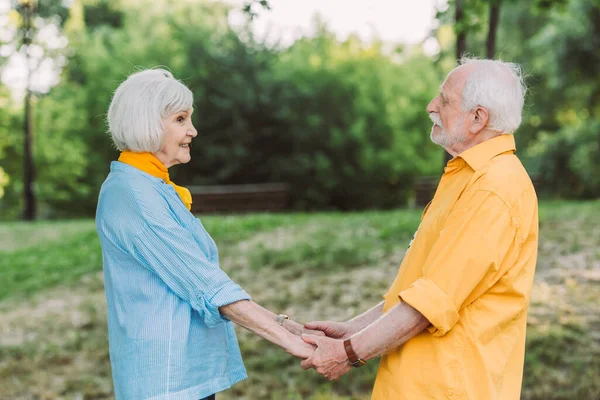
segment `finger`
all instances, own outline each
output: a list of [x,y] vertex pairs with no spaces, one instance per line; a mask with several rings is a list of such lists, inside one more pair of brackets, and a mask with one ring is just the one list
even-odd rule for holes
[[351,369],[351,367],[349,366],[345,366],[345,367],[339,370],[337,370],[333,373],[334,377],[334,380],[336,380],[340,378],[344,375],[348,373]]
[[340,378],[343,374],[338,371],[337,371],[330,373],[330,380],[336,380]]
[[329,379],[330,373],[326,368],[322,368],[322,367],[320,368],[316,368],[316,371],[321,375],[327,379]]
[[316,346],[318,347],[318,336],[313,335],[303,334],[301,337],[305,342]]
[[304,350],[300,351],[293,355],[300,359],[305,360],[311,357],[314,351],[313,349],[302,349]]
[[308,322],[304,324],[305,328],[312,329],[320,330],[324,330],[328,328],[329,324],[329,322],[325,321],[311,321],[313,322]]
[[326,333],[320,330],[315,330],[311,329],[303,328],[303,332],[304,334],[308,334],[316,336],[326,336]]
[[300,363],[302,369],[305,370],[307,370],[314,367],[313,363],[312,365],[312,360],[313,359],[309,358],[304,360]]

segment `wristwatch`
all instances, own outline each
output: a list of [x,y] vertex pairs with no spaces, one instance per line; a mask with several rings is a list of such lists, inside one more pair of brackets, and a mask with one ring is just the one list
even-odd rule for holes
[[283,326],[283,322],[287,319],[289,319],[290,318],[286,315],[284,314],[280,314],[276,317],[276,321],[280,324],[279,325]]
[[366,364],[366,361],[358,357],[354,351],[351,344],[351,339],[349,338],[345,340],[344,340],[343,344],[350,363],[353,367],[357,368],[362,366]]

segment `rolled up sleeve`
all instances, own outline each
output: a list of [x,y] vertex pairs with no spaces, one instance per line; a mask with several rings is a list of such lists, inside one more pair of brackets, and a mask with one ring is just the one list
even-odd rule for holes
[[408,288],[400,293],[399,295],[402,300],[417,310],[424,316],[425,316],[435,329],[430,331],[439,336],[443,335],[451,329],[457,322],[459,318],[458,311],[453,300],[434,282],[425,278],[420,278]]
[[152,222],[147,223],[144,228],[135,235],[135,240],[132,241],[133,255],[143,266],[156,273],[160,278],[175,294],[188,303],[200,314],[207,326],[211,327],[228,320],[219,313],[219,307],[241,300],[249,300],[250,296],[238,285],[230,279],[226,273],[220,269],[218,264],[210,261],[204,253],[189,231],[175,222],[166,220],[159,224]]
[[507,262],[507,258],[516,256],[519,243],[516,223],[513,219],[505,203],[492,192],[482,191],[463,195],[446,219],[438,237],[423,265],[423,276],[397,295],[400,299],[419,311],[431,324],[429,331],[435,336],[443,336],[452,329],[459,320],[461,310],[467,305],[490,288],[502,275],[511,263]]

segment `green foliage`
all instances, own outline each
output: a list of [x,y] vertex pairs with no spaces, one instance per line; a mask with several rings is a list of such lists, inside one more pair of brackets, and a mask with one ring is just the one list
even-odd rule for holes
[[[600,88],[597,78],[600,74],[600,5],[597,0],[540,0],[532,2],[502,1],[497,46],[497,57],[521,64],[529,89],[522,124],[515,136],[520,157],[529,171],[540,178],[541,194],[555,197],[578,198],[594,198],[600,196],[600,130]],[[487,13],[490,0],[467,0],[465,4],[465,24],[487,26]],[[468,37],[467,52],[476,56],[484,56],[485,29],[467,29]],[[451,24],[453,7],[439,15],[440,21]]]
[[[43,97],[34,104],[36,133],[34,141],[34,152],[36,168],[36,182],[35,189],[41,208],[41,216],[46,217],[56,217],[64,215],[76,215],[85,209],[81,203],[92,191],[85,172],[88,163],[88,155],[89,149],[85,141],[85,113],[80,110],[81,93],[73,93],[64,85],[54,89],[51,97]],[[2,204],[5,209],[3,217],[15,217],[20,211],[23,182],[23,136],[21,128],[22,120],[15,117],[11,119],[14,128],[7,130],[7,144],[5,148],[4,159],[6,163],[5,171],[10,178],[7,194]],[[0,151],[0,161],[3,158]]]
[[340,209],[366,208],[371,206],[396,207],[405,204],[416,176],[436,173],[441,165],[441,152],[429,140],[426,134],[430,122],[423,108],[437,90],[440,74],[422,54],[417,53],[401,64],[384,54],[381,42],[367,47],[351,36],[345,43],[336,43],[322,26],[317,38],[300,40],[280,55],[276,75],[292,85],[292,89],[280,103],[284,105],[277,112],[290,122],[281,147],[290,149],[289,154],[271,166],[281,177],[294,183],[295,194],[300,206],[333,206]]
[[[68,19],[60,19],[69,40],[69,61],[56,88],[36,101],[35,159],[38,166],[37,192],[43,217],[93,215],[99,188],[107,174],[109,163],[118,156],[107,135],[105,117],[113,90],[132,72],[140,68],[165,66],[192,89],[195,99],[194,122],[200,134],[192,148],[193,162],[172,170],[173,179],[184,185],[256,183],[280,181],[290,184],[293,207],[301,210],[387,208],[405,206],[412,196],[416,177],[441,173],[443,152],[429,141],[430,122],[424,109],[448,70],[454,66],[453,42],[447,26],[453,20],[453,1],[447,11],[437,14],[442,24],[436,33],[443,53],[430,58],[418,47],[394,48],[386,43],[363,44],[353,36],[340,43],[320,21],[315,36],[301,39],[288,48],[269,47],[256,41],[245,27],[236,33],[228,25],[228,7],[218,2],[155,2],[151,8],[142,3],[108,0],[86,0],[74,2]],[[520,156],[530,172],[541,177],[542,193],[558,197],[595,197],[600,195],[599,92],[597,81],[599,73],[600,8],[596,0],[567,0],[522,2],[502,1],[497,50],[498,57],[522,63],[530,87],[523,123],[516,136]],[[22,191],[22,119],[20,107],[2,101],[0,117],[0,166],[8,176],[0,206],[2,220],[13,218],[20,214]],[[454,31],[466,29],[470,54],[483,55],[490,0],[465,0],[464,26],[454,26]],[[268,12],[269,3],[253,0],[247,13]]]
[[[423,108],[435,92],[441,78],[440,72],[418,48],[392,54],[380,43],[366,46],[353,37],[341,44],[322,26],[317,37],[303,40],[287,49],[269,48],[255,41],[247,31],[235,32],[227,24],[228,8],[218,3],[157,3],[151,8],[133,4],[101,1],[83,5],[84,15],[73,14],[67,25],[72,54],[59,85],[38,103],[36,160],[40,167],[37,190],[47,216],[93,215],[98,189],[106,176],[109,163],[117,157],[106,132],[105,117],[112,93],[126,76],[137,69],[164,65],[193,90],[195,99],[194,122],[200,134],[192,148],[193,163],[173,170],[173,178],[182,184],[228,184],[282,181],[290,184],[294,206],[299,209],[354,209],[403,206],[408,203],[416,175],[437,174],[441,167],[441,150],[429,142],[427,133],[431,124]],[[20,209],[20,160],[8,174],[15,177],[10,188],[14,195],[7,198],[5,204],[15,212]],[[21,144],[18,136],[10,158],[19,161]]]
[[[0,134],[0,212],[2,209],[2,199],[5,193],[5,187],[10,183],[10,176],[6,170],[5,155],[5,149],[10,145],[11,139],[8,135]],[[0,112],[0,132],[8,132],[11,124],[10,115],[6,110],[8,103],[4,104],[0,103],[0,111],[4,111],[6,112]],[[6,88],[0,88],[0,95],[7,96],[8,92]]]
[[10,181],[10,179],[2,167],[0,167],[0,200],[4,195],[4,187],[7,186]]
[[600,195],[600,150],[600,119],[588,118],[574,126],[568,125],[553,133],[541,131],[535,142],[528,148],[528,155],[540,165],[540,175],[546,183],[546,189],[553,193],[567,197],[584,198],[594,198]]
[[[600,90],[597,79],[600,73],[600,56],[597,50],[600,45],[600,5],[595,0],[572,0],[563,8],[553,10],[548,16],[547,25],[532,37],[532,45],[537,47],[535,60],[543,73],[544,84],[536,97],[540,98],[544,96],[562,100],[551,110],[547,108],[539,113],[539,117],[533,121],[540,125],[539,133],[531,145],[530,153],[533,159],[540,167],[540,173],[553,194],[568,197],[586,197],[591,198],[600,196],[600,181],[598,177],[600,168]],[[552,56],[539,50],[545,48],[553,47]]]

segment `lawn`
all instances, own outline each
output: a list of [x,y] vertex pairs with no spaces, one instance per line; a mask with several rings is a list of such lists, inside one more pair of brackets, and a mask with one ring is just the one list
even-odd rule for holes
[[[113,399],[106,335],[106,311],[101,270],[101,253],[92,220],[0,224],[0,399]],[[276,312],[284,312],[301,321],[326,318],[344,320],[377,303],[392,281],[420,217],[420,210],[398,210],[384,212],[293,214],[202,217],[202,221],[219,246],[222,268],[248,291],[257,302]],[[600,399],[600,201],[579,203],[560,202],[544,203],[540,207],[541,233],[537,272],[529,316],[523,399]],[[269,343],[238,328],[238,335],[250,378],[219,395],[220,399],[296,399],[331,400],[368,399],[377,366],[375,361],[331,384],[313,371],[303,372],[297,361]]]

